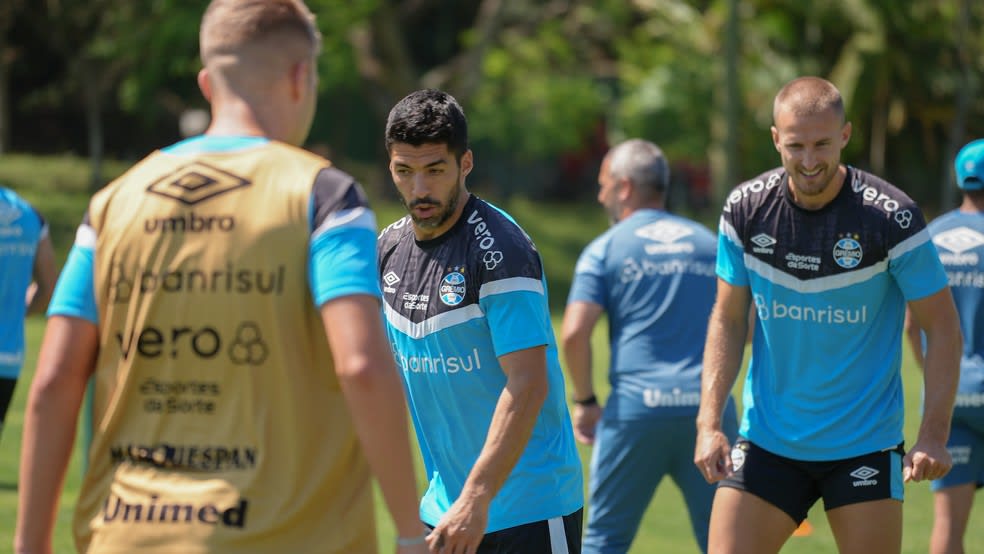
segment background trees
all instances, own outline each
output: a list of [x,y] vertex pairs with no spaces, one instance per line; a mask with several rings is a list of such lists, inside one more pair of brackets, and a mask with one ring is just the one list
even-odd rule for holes
[[[530,0],[309,0],[323,32],[322,99],[310,143],[359,175],[369,189],[386,194],[381,133],[386,112],[394,102],[412,89],[431,85],[453,92],[469,112],[478,163],[473,186],[495,196],[521,192],[533,198],[582,198],[594,195],[596,166],[608,143],[629,136],[644,136],[662,145],[675,165],[678,206],[716,211],[720,196],[737,182],[777,164],[768,136],[772,97],[783,82],[800,74],[816,74],[832,79],[845,95],[855,132],[846,161],[882,174],[925,204],[941,210],[953,201],[950,167],[954,151],[971,138],[984,136],[984,35],[984,3],[967,0],[840,0],[809,4],[793,0]],[[103,155],[130,160],[179,138],[177,117],[187,109],[204,107],[193,78],[197,68],[197,26],[202,3],[177,0],[5,0],[0,6],[0,150],[89,155],[96,171]]]

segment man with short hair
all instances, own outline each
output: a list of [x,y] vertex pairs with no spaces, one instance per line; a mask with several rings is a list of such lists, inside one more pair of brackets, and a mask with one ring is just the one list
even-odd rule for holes
[[[956,386],[962,338],[947,280],[917,205],[900,190],[872,174],[840,163],[840,155],[851,135],[840,93],[832,83],[818,77],[801,77],[785,85],[775,97],[771,135],[783,165],[735,188],[727,199],[720,222],[717,265],[718,287],[706,343],[695,463],[709,482],[720,482],[713,505],[708,550],[717,553],[776,553],[820,497],[841,553],[897,553],[901,550],[903,482],[941,478],[952,464],[945,448]],[[926,332],[925,409],[917,438],[908,453],[903,453],[903,402],[901,374],[901,336],[906,305]],[[753,304],[757,313],[751,358],[743,393],[743,417],[734,449],[721,427],[721,414],[740,367],[748,328],[748,310]]]
[[0,186],[0,315],[0,403],[0,435],[11,402],[24,360],[24,319],[26,315],[42,313],[46,310],[58,275],[48,224],[38,211],[14,191]]
[[301,0],[212,0],[202,17],[200,88],[211,105],[212,119],[206,132],[149,155],[92,198],[55,294],[26,414],[20,473],[16,552],[49,554],[57,505],[86,384],[93,378],[93,435],[74,520],[75,542],[81,552],[376,553],[371,473],[376,477],[399,532],[398,553],[426,553],[425,530],[416,515],[417,496],[402,391],[381,323],[375,256],[375,220],[359,184],[326,160],[298,148],[306,138],[315,112],[320,38],[313,16]]
[[385,136],[392,179],[409,214],[385,228],[379,239],[379,260],[387,331],[405,383],[410,409],[430,484],[420,504],[420,518],[433,529],[428,540],[433,552],[480,554],[573,554],[580,551],[583,490],[581,465],[573,437],[547,299],[543,265],[532,241],[509,215],[467,191],[464,183],[474,164],[464,111],[452,96],[439,90],[420,90],[407,95],[390,110]]
[[[707,531],[714,491],[693,465],[694,421],[699,403],[701,367],[707,323],[714,299],[716,236],[701,224],[667,212],[665,205],[670,180],[668,163],[660,148],[647,140],[631,139],[616,145],[604,156],[598,178],[598,198],[614,226],[589,244],[578,259],[564,317],[562,336],[565,363],[573,388],[575,437],[584,444],[595,444],[591,460],[589,510],[583,553],[627,553],[652,496],[664,476],[671,476],[683,494],[699,549],[707,551]],[[603,411],[593,389],[591,334],[603,311],[608,316],[611,390]],[[738,430],[734,404],[730,400],[722,424],[727,436],[733,440]]]
[[[962,201],[959,207],[944,214],[930,223],[928,229],[939,252],[941,262],[946,269],[959,318],[964,341],[960,361],[960,377],[947,449],[953,460],[953,468],[948,474],[931,482],[934,495],[934,521],[929,550],[933,554],[952,554],[965,552],[964,540],[976,490],[984,486],[984,328],[984,283],[981,278],[984,273],[984,139],[977,139],[965,145],[955,157],[956,184],[962,190]],[[907,319],[906,331],[917,362],[922,366],[924,360],[922,330],[911,314]]]

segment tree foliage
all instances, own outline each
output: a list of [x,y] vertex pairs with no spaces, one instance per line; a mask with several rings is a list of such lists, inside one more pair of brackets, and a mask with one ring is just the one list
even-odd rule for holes
[[[638,135],[659,142],[672,161],[710,168],[718,196],[734,185],[735,173],[747,178],[778,163],[768,137],[772,98],[782,84],[797,75],[814,74],[830,78],[843,91],[855,133],[844,159],[882,174],[924,202],[948,204],[949,164],[956,149],[969,139],[984,135],[984,34],[984,3],[973,0],[906,0],[904,8],[895,0],[839,0],[810,4],[795,0],[366,0],[309,0],[323,34],[321,107],[311,141],[329,146],[335,157],[379,166],[382,125],[390,105],[415,88],[439,87],[452,93],[467,107],[478,157],[494,167],[484,177],[506,190],[562,195],[572,164],[590,181],[590,162],[597,159],[599,131],[611,142]],[[0,150],[20,143],[100,154],[104,145],[111,156],[133,155],[134,134],[156,146],[176,139],[176,116],[187,108],[205,106],[193,78],[198,69],[197,34],[203,3],[184,0],[7,0],[0,5]],[[25,124],[39,117],[90,129],[84,136]]]

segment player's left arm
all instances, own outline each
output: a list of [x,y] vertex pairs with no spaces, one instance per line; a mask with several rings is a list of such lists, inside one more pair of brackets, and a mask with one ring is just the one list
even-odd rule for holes
[[909,301],[908,306],[914,324],[921,328],[926,337],[923,372],[924,378],[924,410],[916,442],[904,458],[904,479],[915,481],[941,478],[951,469],[952,461],[946,449],[958,381],[962,339],[957,313],[949,287],[945,287],[937,292],[921,299]]
[[904,334],[909,344],[912,355],[917,365],[920,369],[924,366],[924,357],[922,341],[922,330],[918,323],[916,322],[911,310],[907,307],[905,316],[904,327]]
[[[586,400],[594,397],[592,360],[593,356],[591,337],[593,330],[603,311],[602,306],[592,302],[576,300],[569,303],[565,309],[561,334],[565,364],[573,390],[574,400]],[[572,414],[575,438],[582,443],[590,445],[594,443],[596,426],[601,416],[601,406],[596,402],[586,404],[576,403]]]
[[98,350],[98,327],[91,322],[80,318],[55,315],[48,320],[35,375],[31,384],[25,416],[21,449],[17,519],[14,544],[16,553],[48,553],[52,551],[51,540],[64,478],[74,442],[79,412],[90,375],[93,371]]
[[516,351],[497,357],[507,379],[494,411],[485,443],[465,482],[461,493],[433,533],[442,538],[445,552],[474,552],[483,537],[487,523],[489,506],[516,464],[530,439],[536,421],[548,393],[546,346],[540,346]]
[[34,259],[32,274],[33,281],[26,298],[27,314],[43,313],[47,310],[58,276],[53,247],[49,234],[46,232],[38,243]]

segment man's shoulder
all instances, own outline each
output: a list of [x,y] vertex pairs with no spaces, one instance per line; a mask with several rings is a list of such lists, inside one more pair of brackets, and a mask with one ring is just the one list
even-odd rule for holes
[[385,226],[378,236],[378,246],[381,251],[392,248],[402,241],[412,232],[412,225],[410,215],[406,215]]
[[733,188],[726,199],[723,210],[725,214],[743,210],[747,210],[767,202],[776,197],[781,190],[780,186],[786,178],[785,170],[781,167],[777,167],[756,176],[741,183]]
[[875,208],[886,213],[894,213],[901,210],[918,208],[915,201],[899,188],[886,180],[870,172],[856,168],[850,166],[849,175],[843,186],[849,187],[851,191],[859,196],[861,200],[866,206]]

